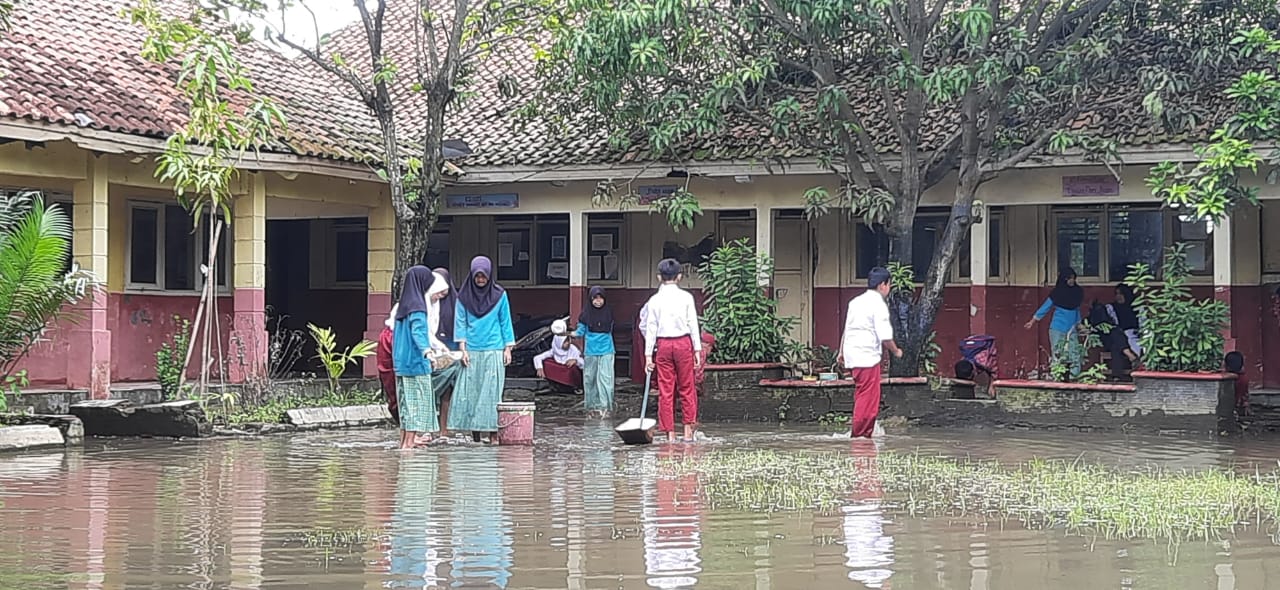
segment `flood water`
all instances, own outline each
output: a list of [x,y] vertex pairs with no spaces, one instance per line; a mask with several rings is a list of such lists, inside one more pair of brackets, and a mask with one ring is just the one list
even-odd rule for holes
[[[891,509],[893,499],[866,492],[853,494],[839,511],[760,514],[706,505],[696,478],[645,480],[624,474],[647,463],[724,448],[772,448],[786,451],[867,449],[813,430],[714,429],[714,440],[697,444],[624,448],[617,444],[608,422],[539,423],[539,444],[534,448],[449,446],[402,453],[392,450],[392,430],[204,441],[90,441],[84,450],[0,457],[0,588],[150,589],[605,588],[827,589],[832,588],[952,589],[1280,588],[1280,544],[1263,534],[1170,548],[1161,542],[1100,540],[969,519],[911,517]],[[1026,434],[929,430],[887,436],[878,451],[915,451],[1020,461],[1035,458],[1074,458],[1123,466],[1152,463],[1175,468],[1232,467],[1273,469],[1280,442],[1106,437],[1090,434]]]

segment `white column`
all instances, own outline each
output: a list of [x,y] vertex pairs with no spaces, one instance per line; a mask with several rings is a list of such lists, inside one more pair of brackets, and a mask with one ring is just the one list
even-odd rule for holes
[[586,286],[588,253],[587,246],[587,237],[588,226],[587,213],[583,211],[570,211],[569,216],[569,241],[568,245],[570,262],[569,284],[571,288]]
[[[756,207],[756,228],[755,245],[757,253],[762,256],[772,257],[773,235],[773,218],[772,209],[765,207]],[[759,281],[762,286],[768,286],[772,281],[772,276],[760,276]]]
[[988,281],[988,276],[990,272],[989,261],[990,219],[984,217],[982,223],[971,225],[970,236],[971,284],[975,286],[985,286]]
[[1230,215],[1226,215],[1214,227],[1212,242],[1213,252],[1213,272],[1215,291],[1231,286],[1234,275],[1233,268],[1234,260],[1232,254],[1232,221]]

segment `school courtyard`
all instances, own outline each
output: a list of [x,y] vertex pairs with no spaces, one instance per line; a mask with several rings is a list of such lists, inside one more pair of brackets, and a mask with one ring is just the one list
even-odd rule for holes
[[[769,171],[758,163],[765,147],[740,138],[700,150],[697,157],[675,165],[612,152],[598,132],[571,138],[511,129],[511,101],[483,85],[497,74],[481,73],[481,93],[455,114],[455,135],[471,148],[471,155],[453,161],[445,212],[430,240],[428,266],[448,266],[457,280],[477,253],[492,257],[516,316],[576,315],[589,285],[605,285],[619,314],[620,361],[639,367],[631,351],[633,318],[654,287],[656,261],[668,255],[694,265],[718,243],[744,237],[777,262],[771,285],[783,311],[799,320],[795,339],[835,347],[845,303],[861,290],[866,272],[884,258],[883,234],[838,212],[811,221],[802,214],[804,189],[837,181],[811,161]],[[176,328],[175,319],[195,316],[206,238],[152,172],[165,135],[184,117],[167,70],[139,58],[142,33],[114,15],[125,5],[120,0],[84,0],[75,11],[66,0],[20,4],[9,32],[0,36],[0,186],[5,190],[38,189],[72,213],[74,260],[100,277],[106,289],[84,307],[81,322],[56,328],[25,364],[34,387],[82,389],[103,398],[113,383],[155,381],[155,351]],[[982,187],[983,215],[956,264],[936,329],[943,368],[956,361],[958,340],[974,332],[997,337],[1003,373],[1025,372],[1046,361],[1047,333],[1021,329],[1044,298],[1060,264],[1074,266],[1093,298],[1107,301],[1132,262],[1157,262],[1164,246],[1187,243],[1199,293],[1231,303],[1230,347],[1243,352],[1264,386],[1280,386],[1280,328],[1274,299],[1280,271],[1280,187],[1259,181],[1263,206],[1240,209],[1218,227],[1183,220],[1152,197],[1143,180],[1154,162],[1193,159],[1191,144],[1175,143],[1132,122],[1093,118],[1087,124],[1122,143],[1120,177],[1074,156],[1053,157],[1005,174]],[[332,326],[346,345],[363,337],[375,339],[389,310],[394,230],[389,194],[362,156],[378,143],[376,127],[360,105],[322,74],[264,49],[247,60],[264,90],[279,99],[290,120],[285,143],[244,162],[220,274],[228,378],[239,380],[267,354],[267,310],[289,317],[289,327]],[[946,180],[927,194],[913,234],[919,276],[948,213],[953,184]],[[686,184],[706,211],[693,228],[677,232],[646,206],[649,201]],[[598,182],[631,182],[640,199],[632,206],[592,206]],[[697,292],[696,273],[687,282]]]

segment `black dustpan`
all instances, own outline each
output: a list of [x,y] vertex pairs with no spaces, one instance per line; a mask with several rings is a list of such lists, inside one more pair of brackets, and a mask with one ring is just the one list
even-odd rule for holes
[[615,430],[625,445],[633,445],[648,444],[652,443],[657,424],[657,420],[645,418],[647,411],[647,402],[649,397],[652,372],[646,372],[646,378],[642,401],[640,417],[629,419],[616,427]]

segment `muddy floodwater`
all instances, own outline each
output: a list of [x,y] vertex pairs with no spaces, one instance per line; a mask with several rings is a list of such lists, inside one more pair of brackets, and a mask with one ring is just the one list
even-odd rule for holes
[[386,430],[198,441],[88,441],[86,449],[0,457],[0,589],[147,589],[608,588],[819,589],[848,588],[939,589],[1280,589],[1280,540],[1261,532],[1207,542],[1110,541],[971,518],[910,516],[897,508],[902,500],[867,490],[852,492],[838,511],[758,513],[709,504],[696,477],[637,478],[647,465],[724,448],[763,448],[783,451],[914,452],[1023,461],[1035,458],[1065,458],[1121,466],[1152,464],[1173,468],[1275,469],[1280,441],[1105,437],[1097,435],[928,430],[891,435],[870,450],[813,430],[712,429],[712,441],[623,449],[605,421],[539,423],[536,448],[440,446],[405,454],[393,450],[394,432]]

